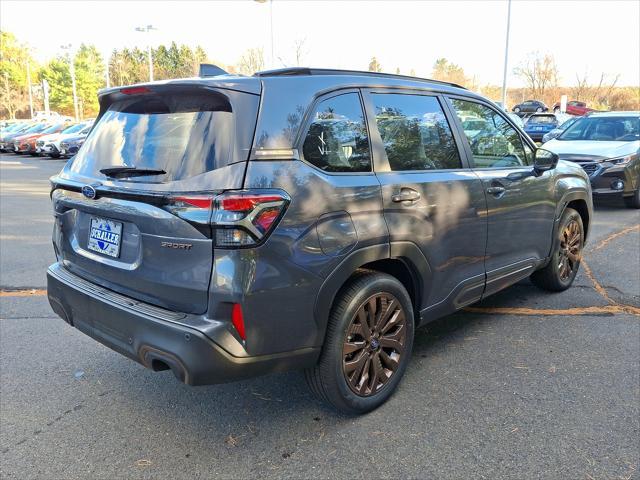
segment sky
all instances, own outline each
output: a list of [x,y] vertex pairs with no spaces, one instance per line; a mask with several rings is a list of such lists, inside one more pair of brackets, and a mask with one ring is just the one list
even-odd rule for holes
[[[224,1],[59,1],[1,0],[0,5],[0,29],[11,32],[32,47],[34,56],[42,61],[61,53],[60,44],[93,43],[106,56],[115,48],[164,44],[174,41],[192,46],[203,45],[210,59],[233,65],[248,48],[263,47],[266,66],[275,68],[293,64],[295,43],[303,40],[304,64],[308,66],[366,70],[372,56],[376,56],[384,71],[409,73],[413,68],[418,76],[429,76],[436,58],[444,57],[463,67],[467,75],[476,77],[480,85],[502,83],[507,11],[507,0],[401,1],[308,1],[278,0],[262,3],[250,0]],[[619,75],[618,85],[640,86],[640,0],[564,1],[512,1],[508,78],[510,87],[522,84],[512,70],[534,52],[553,54],[560,69],[561,83],[570,87],[585,73],[595,83],[603,72],[611,78]],[[136,32],[135,27],[150,24],[158,29],[149,34]],[[270,9],[273,17],[273,61],[271,54]]]

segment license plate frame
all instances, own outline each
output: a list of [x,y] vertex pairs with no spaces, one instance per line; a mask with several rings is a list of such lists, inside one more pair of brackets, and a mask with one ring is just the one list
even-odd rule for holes
[[121,249],[122,239],[122,233],[123,223],[105,218],[91,216],[90,221],[87,244],[88,249],[109,257],[115,258],[119,258]]

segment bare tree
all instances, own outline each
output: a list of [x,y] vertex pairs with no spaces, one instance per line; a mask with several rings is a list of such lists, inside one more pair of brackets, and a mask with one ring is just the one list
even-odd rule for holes
[[576,73],[576,86],[572,89],[572,93],[573,99],[580,101],[585,101],[589,88],[588,80],[588,76],[586,72],[581,76]]
[[295,64],[297,66],[302,66],[305,62],[305,58],[308,52],[306,48],[305,49],[306,38],[302,38],[304,39],[299,39],[294,42],[294,46]]
[[252,75],[256,72],[262,70],[264,67],[264,54],[262,48],[253,48],[247,50],[242,56],[238,64],[238,70],[241,74],[248,75]]
[[542,56],[539,53],[529,54],[527,60],[514,69],[514,73],[522,78],[525,82],[531,96],[537,99],[545,100],[545,95],[552,96],[557,89],[559,82],[559,72],[554,57],[550,54],[546,54]]

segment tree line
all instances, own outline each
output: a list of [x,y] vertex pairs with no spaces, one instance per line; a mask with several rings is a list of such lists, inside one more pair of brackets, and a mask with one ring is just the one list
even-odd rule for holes
[[[599,110],[640,110],[640,87],[622,87],[617,85],[618,77],[601,73],[593,83],[587,74],[577,74],[572,86],[562,85],[558,66],[553,55],[535,52],[530,54],[514,68],[513,72],[525,86],[507,88],[507,106],[511,106],[528,99],[541,100],[550,107],[560,100],[561,95],[568,95],[569,99],[586,102],[590,107]],[[457,84],[483,95],[495,101],[501,101],[502,86],[487,84],[481,85],[475,76],[469,76],[462,67],[444,58],[439,58],[433,63],[430,78]],[[372,57],[368,70],[378,72],[385,71],[376,57]],[[411,70],[410,75],[415,77],[415,71]],[[394,73],[400,73],[400,69],[396,68]]]
[[[93,44],[81,44],[75,51],[63,53],[41,65],[35,60],[28,45],[21,42],[10,32],[0,31],[0,118],[29,118],[29,76],[32,87],[31,91],[35,111],[44,109],[42,83],[44,79],[49,87],[49,103],[51,109],[65,115],[74,115],[71,75],[71,62],[75,72],[79,114],[81,118],[94,117],[98,111],[97,91],[108,85],[117,86],[149,81],[148,51],[137,47],[114,49],[106,60]],[[602,73],[596,82],[591,82],[587,75],[577,76],[573,86],[561,86],[558,67],[552,55],[531,54],[513,70],[526,86],[518,88],[509,88],[507,92],[507,105],[513,105],[529,98],[541,100],[550,105],[558,101],[561,94],[566,94],[572,99],[586,101],[592,108],[623,110],[640,109],[640,87],[617,87],[617,77],[611,78]],[[154,80],[189,77],[197,75],[200,63],[214,63],[230,73],[249,75],[265,68],[264,52],[262,48],[252,48],[245,51],[235,64],[225,65],[210,58],[202,46],[193,47],[173,43],[152,48]],[[501,99],[501,86],[481,85],[475,76],[468,75],[462,67],[445,58],[438,58],[432,66],[430,78],[456,83],[496,100]],[[296,40],[289,59],[276,59],[283,66],[305,64],[305,40]],[[372,57],[367,69],[371,71],[401,73],[399,68],[384,69],[376,57]],[[411,69],[408,74],[415,77],[415,70]]]

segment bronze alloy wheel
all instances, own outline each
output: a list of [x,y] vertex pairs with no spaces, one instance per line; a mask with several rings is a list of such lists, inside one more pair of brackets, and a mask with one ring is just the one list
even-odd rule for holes
[[405,351],[406,339],[406,322],[405,313],[402,306],[395,296],[389,293],[379,293],[372,296],[359,307],[347,330],[346,338],[343,345],[343,373],[350,388],[355,394],[365,397],[378,393],[386,384],[399,367],[401,358]]
[[562,232],[560,240],[560,245],[558,263],[558,270],[561,280],[565,281],[570,278],[573,273],[577,268],[581,257],[582,238],[582,234],[580,226],[576,220],[572,219],[565,227]]

